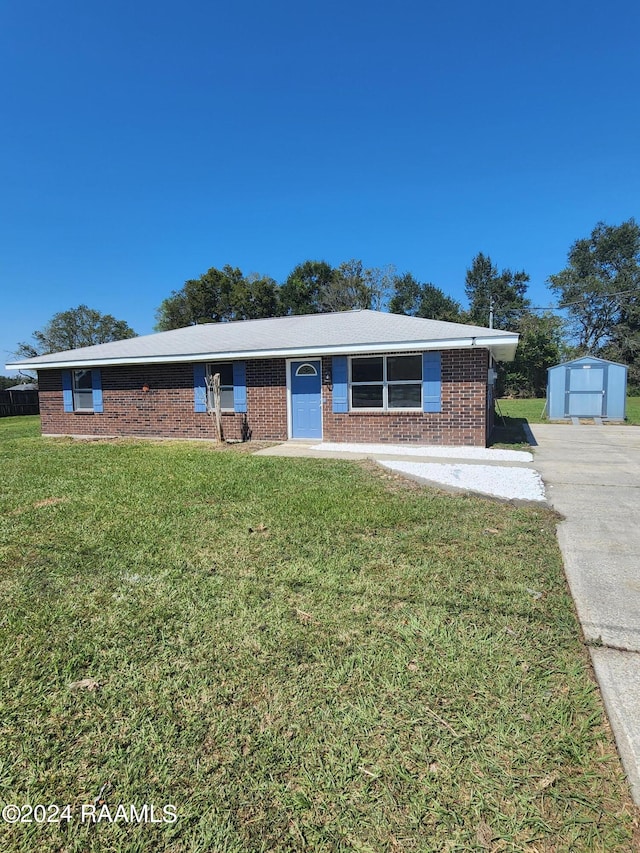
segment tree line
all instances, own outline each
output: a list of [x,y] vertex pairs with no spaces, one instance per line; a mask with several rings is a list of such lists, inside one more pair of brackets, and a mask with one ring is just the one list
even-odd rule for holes
[[[410,272],[399,274],[393,266],[366,268],[361,260],[352,259],[333,267],[325,261],[307,260],[297,265],[282,284],[260,274],[245,275],[236,267],[211,268],[197,279],[190,279],[161,302],[156,313],[156,331],[165,331],[195,324],[361,309],[387,310],[394,313],[513,331],[521,336],[514,363],[500,365],[498,393],[525,396],[544,396],[548,367],[568,358],[588,353],[628,364],[630,388],[640,390],[640,228],[633,218],[615,227],[598,222],[589,237],[575,241],[568,254],[566,267],[547,281],[561,311],[534,307],[527,295],[529,276],[524,270],[499,269],[488,255],[478,252],[465,272],[466,308],[431,282],[421,282]],[[127,323],[83,306],[55,315],[45,328],[34,333],[34,342],[19,344],[18,356],[26,357],[135,336]]]

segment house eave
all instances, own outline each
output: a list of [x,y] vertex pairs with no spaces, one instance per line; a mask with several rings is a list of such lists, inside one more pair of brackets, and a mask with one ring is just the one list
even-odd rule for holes
[[33,359],[5,364],[7,369],[26,368],[32,370],[71,369],[81,369],[85,367],[102,367],[132,365],[191,363],[210,361],[232,361],[262,358],[306,358],[336,355],[352,355],[378,353],[480,348],[489,350],[497,361],[513,361],[519,335],[511,336],[482,336],[424,341],[388,341],[338,345],[264,349],[258,350],[217,351],[161,355],[124,356],[107,358],[46,360]]

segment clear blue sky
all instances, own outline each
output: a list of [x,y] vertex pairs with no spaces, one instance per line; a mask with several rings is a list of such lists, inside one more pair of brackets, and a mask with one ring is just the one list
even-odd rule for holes
[[73,0],[22,0],[0,6],[0,241],[0,360],[10,360],[16,345],[57,313],[82,303],[125,320],[140,334],[152,332],[158,303],[190,278],[226,263],[283,280],[297,263],[310,258],[336,263],[358,257],[368,266],[394,265],[464,301],[464,274],[476,252],[483,251],[501,268],[525,269],[531,276],[530,295],[536,305],[551,303],[545,279],[565,265],[568,248],[601,220],[613,225],[640,214],[640,7],[636,0],[541,0],[531,3],[460,0],[436,3],[419,0],[267,0],[236,3],[217,0],[109,0],[108,4]]

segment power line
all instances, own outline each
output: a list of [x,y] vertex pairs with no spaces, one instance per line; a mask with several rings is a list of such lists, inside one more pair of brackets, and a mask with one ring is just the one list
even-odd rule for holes
[[[609,298],[636,293],[640,295],[640,288],[634,288],[628,290],[611,293],[596,294],[604,298]],[[578,300],[560,305],[558,307],[558,311],[573,305],[584,304],[590,301],[587,297],[586,299]]]
[[[530,306],[519,308],[507,309],[501,313],[519,313],[525,311],[559,311],[575,305],[585,304],[589,302],[589,298],[583,299],[565,303],[555,306]],[[636,294],[640,295],[640,288],[636,288],[628,290],[611,293],[599,294],[603,298],[609,298],[631,294]]]

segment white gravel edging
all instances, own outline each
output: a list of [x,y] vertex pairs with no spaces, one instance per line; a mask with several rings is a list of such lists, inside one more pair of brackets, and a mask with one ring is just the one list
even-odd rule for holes
[[387,455],[433,457],[463,459],[473,459],[518,462],[526,462],[534,460],[532,454],[528,452],[496,448],[497,449],[468,446],[442,446],[390,445],[382,444],[322,442],[311,446],[313,450],[332,452],[341,452],[364,453],[374,455]]
[[501,466],[474,465],[378,460],[381,465],[392,470],[448,486],[451,486],[505,499],[514,499],[541,502],[546,501],[544,485],[539,473],[533,469]]

